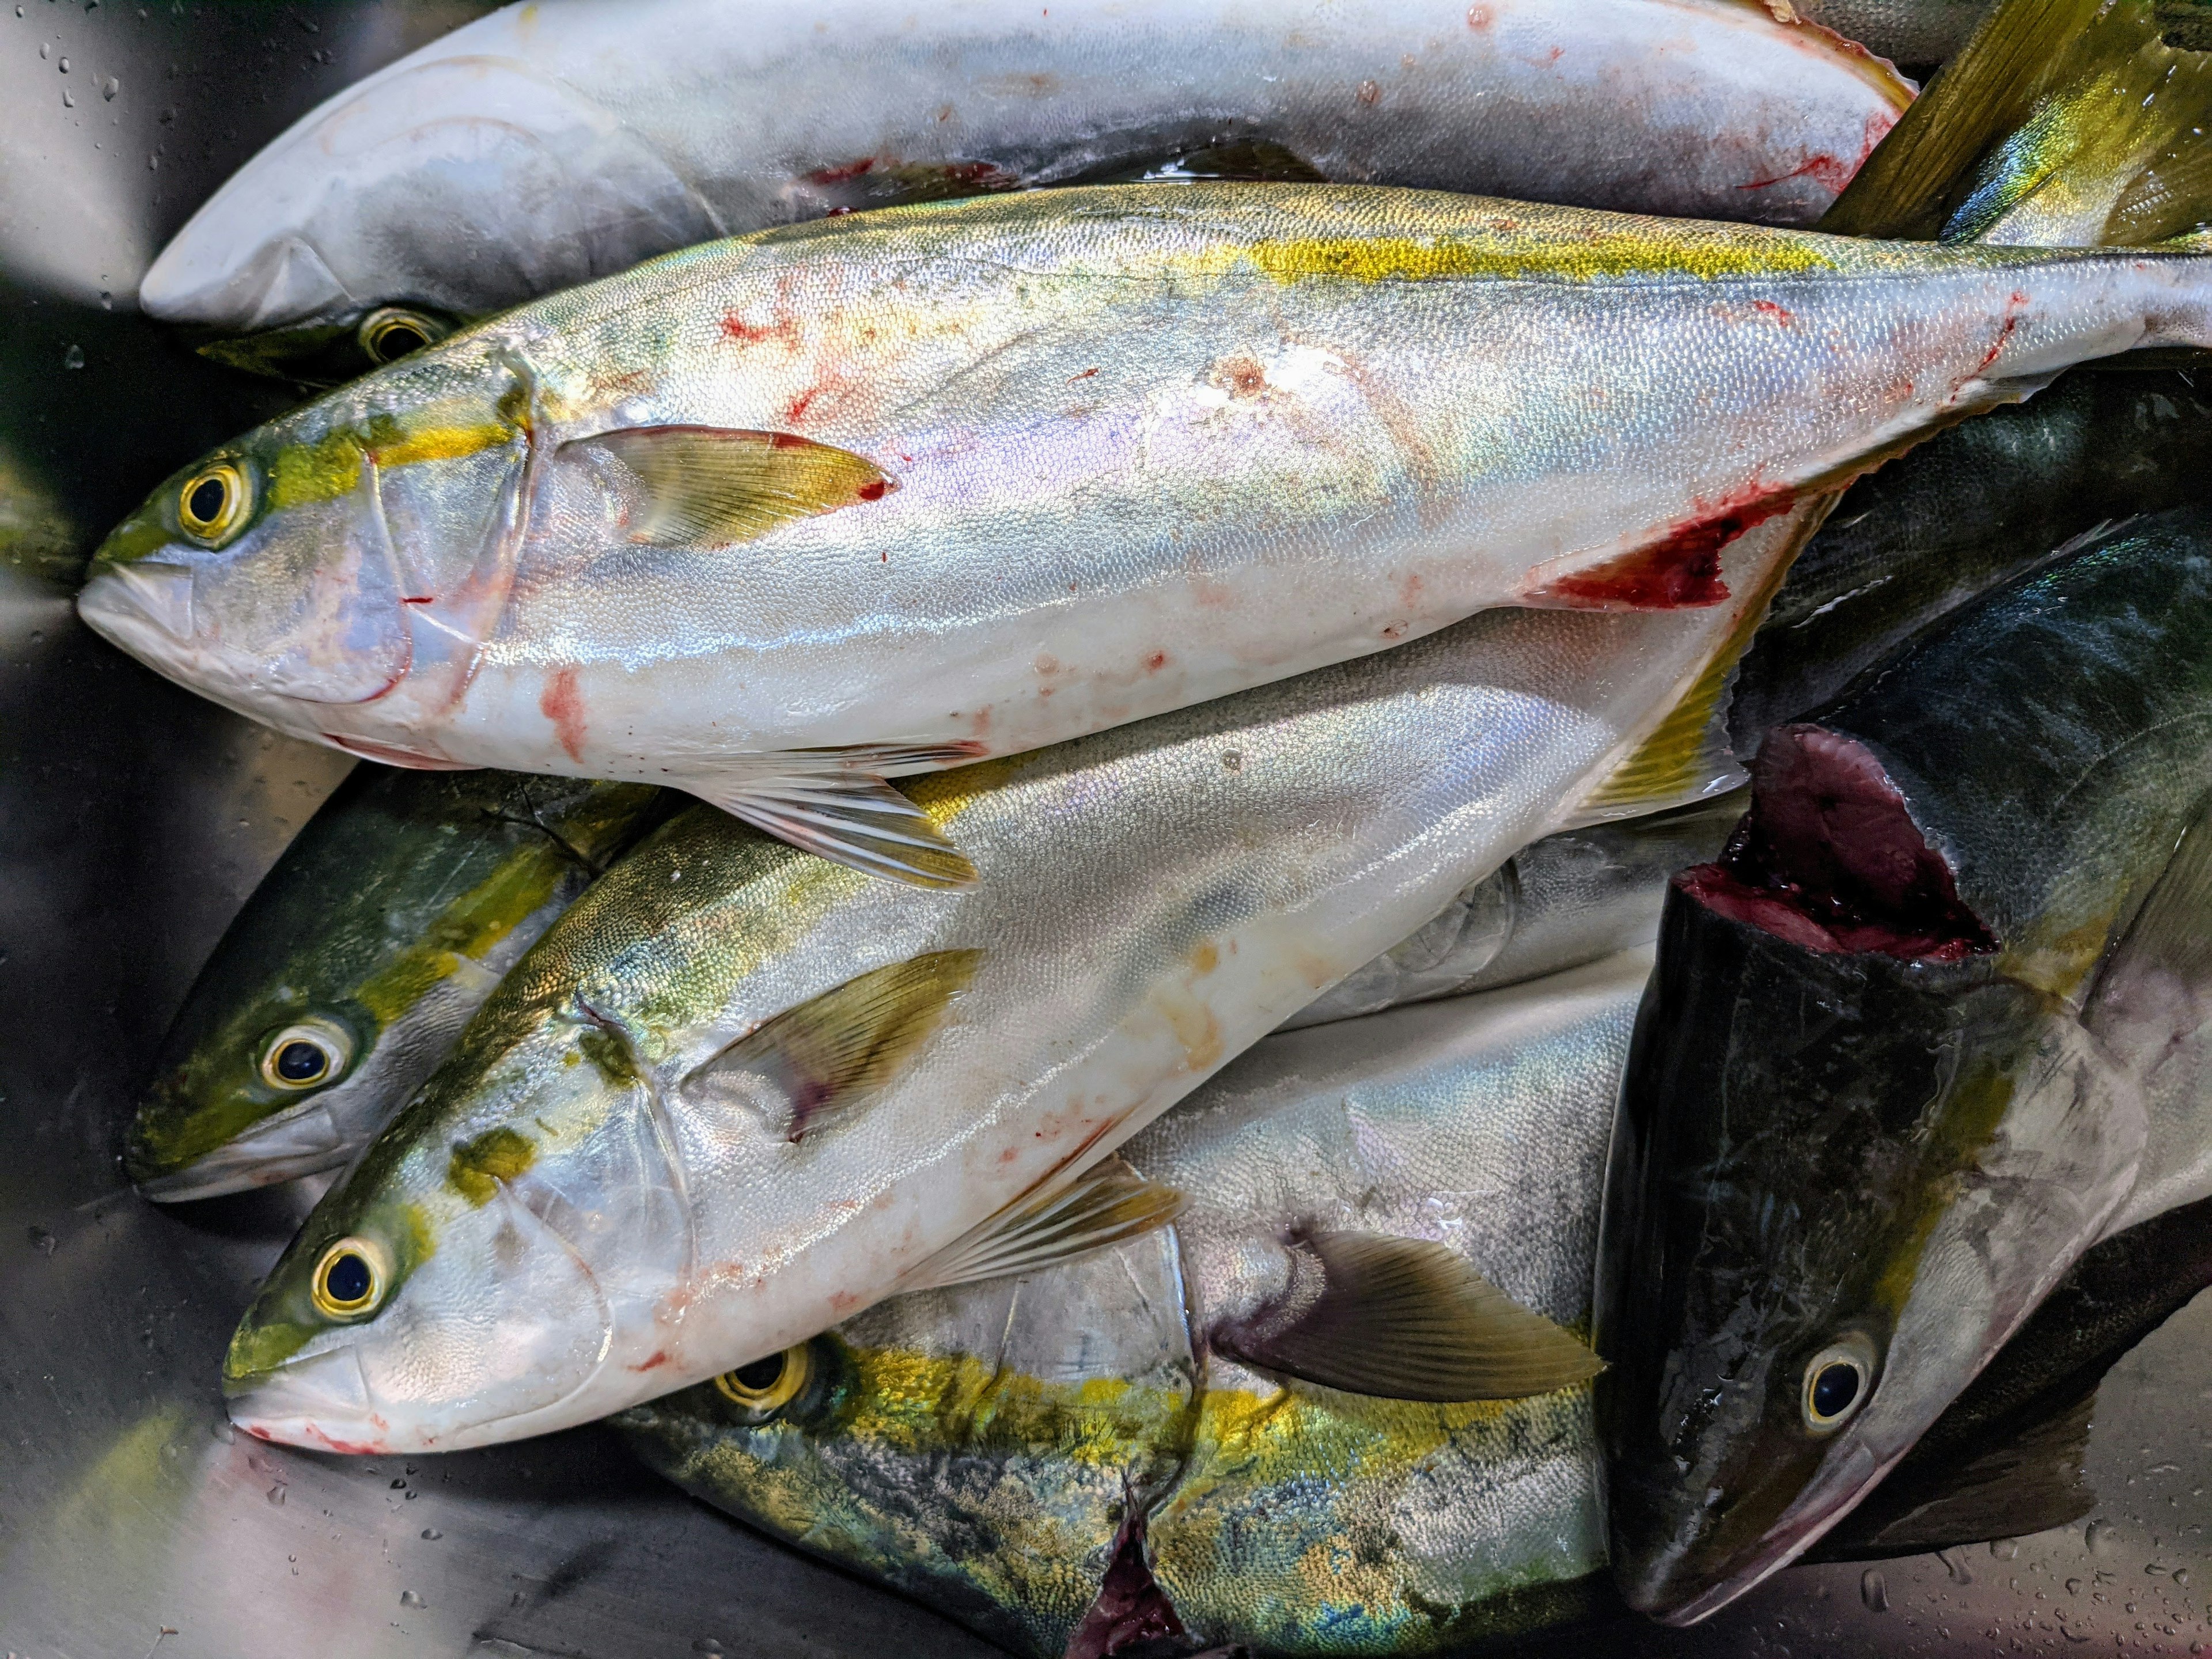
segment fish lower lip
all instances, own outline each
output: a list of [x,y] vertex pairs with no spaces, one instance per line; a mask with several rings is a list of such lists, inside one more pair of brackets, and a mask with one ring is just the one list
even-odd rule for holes
[[317,1449],[370,1451],[384,1449],[385,1425],[374,1411],[356,1349],[349,1345],[240,1378],[224,1377],[224,1393],[231,1421],[258,1438]]
[[133,1177],[140,1194],[153,1201],[172,1203],[221,1196],[271,1185],[335,1168],[350,1156],[356,1146],[341,1134],[326,1109],[320,1109],[269,1123],[178,1168]]
[[193,637],[192,574],[189,568],[177,565],[132,564],[112,566],[96,574],[78,595],[79,613],[94,630],[127,647],[131,633],[162,635],[175,642],[189,642]]

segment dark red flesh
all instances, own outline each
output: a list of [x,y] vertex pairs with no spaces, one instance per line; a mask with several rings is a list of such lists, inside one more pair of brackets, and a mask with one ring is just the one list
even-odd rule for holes
[[1796,503],[1794,491],[1747,486],[1742,491],[1688,518],[1670,526],[1662,539],[1580,573],[1559,578],[1529,597],[1538,604],[1564,608],[1650,611],[1708,606],[1723,603],[1731,596],[1721,574],[1721,550],[1748,530],[1788,511]]
[[1913,821],[1903,797],[1873,755],[1856,741],[1814,726],[1791,726],[1771,732],[1759,753],[1752,808],[1718,862],[1692,867],[1674,878],[1679,890],[1707,908],[1814,951],[1832,953],[1878,952],[1905,960],[1951,962],[1996,951],[1998,941],[1959,898],[1953,871]]
[[1156,1643],[1169,1651],[1187,1632],[1169,1600],[1155,1581],[1146,1559],[1145,1516],[1133,1498],[1116,1534],[1112,1557],[1103,1576],[1098,1595],[1069,1639],[1064,1659],[1109,1659]]

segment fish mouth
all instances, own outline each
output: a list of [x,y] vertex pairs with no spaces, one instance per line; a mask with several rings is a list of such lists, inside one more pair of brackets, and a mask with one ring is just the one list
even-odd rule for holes
[[258,1439],[313,1449],[359,1454],[421,1449],[398,1446],[390,1439],[388,1423],[374,1411],[356,1346],[349,1344],[302,1359],[292,1360],[267,1370],[237,1376],[226,1371],[223,1388],[229,1415],[234,1425]]
[[255,1125],[218,1146],[175,1167],[152,1156],[134,1140],[125,1158],[129,1174],[141,1194],[152,1201],[169,1204],[222,1196],[280,1183],[337,1167],[357,1150],[358,1143],[342,1133],[326,1103],[318,1099]]
[[95,632],[132,655],[157,660],[174,658],[194,641],[193,574],[189,567],[143,561],[124,564],[95,563],[76,600],[80,617]]

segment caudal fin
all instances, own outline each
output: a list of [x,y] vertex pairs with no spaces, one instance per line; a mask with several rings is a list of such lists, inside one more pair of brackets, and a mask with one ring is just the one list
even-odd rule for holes
[[1883,238],[2037,246],[2148,246],[2191,234],[2212,217],[2212,27],[2200,26],[2194,3],[2179,22],[2151,0],[2003,0],[1878,148],[1820,224],[1826,232]]

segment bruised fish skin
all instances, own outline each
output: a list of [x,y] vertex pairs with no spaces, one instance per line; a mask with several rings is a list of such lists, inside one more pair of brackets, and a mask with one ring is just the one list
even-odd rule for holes
[[2021,571],[2048,562],[2067,543],[2106,522],[2206,500],[2212,471],[2212,401],[2187,372],[2125,368],[2125,361],[2074,371],[2027,403],[1996,410],[1946,431],[1855,484],[1797,559],[1732,685],[1729,720],[1735,751],[1753,757],[1765,731],[1843,695],[1858,675],[1877,665],[1920,629]]
[[1397,946],[1360,968],[1277,1029],[1285,1030],[1372,1014],[1391,1007],[1497,988],[1565,970],[1654,940],[1667,882],[1678,870],[1716,857],[1744,808],[1740,791],[1686,810],[1568,829],[1525,848],[1504,865],[1459,894],[1443,911]]
[[[1316,993],[1426,920],[1475,877],[1573,812],[1740,629],[1749,598],[1715,609],[1642,616],[1500,609],[1407,647],[1053,750],[920,781],[914,799],[972,849],[986,880],[953,894],[872,881],[696,809],[677,818],[573,907],[501,983],[439,1072],[319,1206],[240,1324],[224,1372],[236,1421],[260,1437],[342,1449],[458,1449],[584,1422],[803,1341],[927,1273],[931,1255],[1044,1182],[1097,1161]],[[769,1118],[688,1097],[683,1081],[733,1041],[861,974],[963,950],[982,952],[944,1024],[851,1120],[794,1142]],[[364,1237],[392,1264],[386,1297],[365,1320],[318,1313],[311,1279],[325,1249]],[[1800,532],[1776,520],[1727,550],[1724,574],[1739,594],[1763,593]]]
[[[1760,754],[1750,818],[1721,864],[1678,878],[1662,924],[1659,968],[1628,1067],[1609,1191],[1599,1307],[1615,1475],[1614,1559],[1631,1604],[1686,1623],[1720,1607],[1815,1541],[1905,1452],[2115,1218],[2143,1168],[2148,1127],[2138,1054],[2114,1050],[2081,1023],[2097,971],[2197,808],[2212,733],[2212,514],[2193,507],[2132,523],[1987,597],[1917,643],[1811,725],[1779,728]],[[1801,1368],[1856,1331],[1877,1360],[1863,1406],[1825,1439],[1801,1421]],[[1899,870],[1905,829],[1956,889],[1948,909],[1923,890],[1888,910],[1875,887]],[[1821,748],[1870,768],[1825,797],[1820,780],[1774,793],[1789,764]],[[1873,811],[1862,785],[1872,775],[1896,793],[1899,818]],[[1851,914],[1857,933],[1830,931],[1819,917]],[[1757,900],[1729,867],[1768,884]]]
[[[1340,1226],[1444,1241],[1524,1304],[1573,1326],[1587,1319],[1599,1188],[1618,1075],[1650,958],[1648,949],[1488,994],[1374,1014],[1321,1032],[1268,1037],[1121,1150],[1139,1173],[1184,1192],[1188,1205],[1171,1227],[1032,1276],[895,1297],[806,1344],[810,1389],[779,1408],[745,1410],[708,1383],[635,1408],[615,1420],[648,1464],[738,1518],[920,1598],[1018,1651],[1057,1658],[1083,1617],[1133,1499],[1152,1582],[1195,1639],[1278,1653],[1431,1652],[1546,1628],[1604,1606],[1601,1475],[1589,1385],[1482,1405],[1419,1405],[1268,1378],[1208,1348],[1204,1333],[1274,1283],[1265,1265],[1291,1226]],[[1365,1564],[1358,1575],[1312,1572],[1315,1556]]]
[[918,17],[834,0],[750,12],[704,0],[511,7],[453,32],[325,101],[245,165],[170,242],[142,283],[141,304],[156,319],[239,331],[344,321],[392,302],[477,315],[614,272],[672,248],[889,200],[1079,181],[1103,170],[1256,138],[1287,149],[1328,179],[1457,191],[1687,216],[1810,225],[1911,99],[1911,84],[1833,37],[1728,0],[1492,0],[1472,12],[1459,0],[1300,0],[1260,13],[1231,3],[1072,0],[1045,10],[1002,1],[934,7]]
[[[384,756],[678,784],[745,816],[767,785],[804,769],[902,770],[1034,747],[1388,647],[1490,605],[1668,606],[1714,599],[1713,548],[1941,418],[2012,394],[2074,360],[2166,340],[2212,340],[2212,260],[2190,254],[1893,245],[1398,191],[1207,184],[1045,192],[853,216],[698,248],[506,314],[270,422],[237,447],[272,503],[216,553],[180,536],[174,479],[106,541],[78,606],[89,624],[173,678],[287,732]],[[643,484],[587,439],[691,426],[801,437],[884,473],[872,493],[723,547],[639,545]]]
[[[489,774],[419,774],[372,768],[349,778],[307,823],[233,921],[189,992],[157,1056],[155,1080],[130,1128],[125,1167],[143,1193],[164,1201],[220,1195],[338,1166],[362,1145],[428,1075],[495,982],[612,858],[647,828],[662,794],[653,788]],[[319,1087],[288,1090],[269,1082],[264,1062],[278,1036],[303,1024],[320,1040],[334,1037],[347,1051]]]

